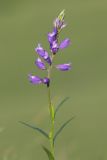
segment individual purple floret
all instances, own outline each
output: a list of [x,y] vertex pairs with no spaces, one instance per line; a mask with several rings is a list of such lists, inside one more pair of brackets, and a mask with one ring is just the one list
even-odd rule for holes
[[71,69],[71,63],[67,63],[69,64],[62,64],[56,65],[56,67],[57,69],[62,71],[66,71]]
[[57,38],[57,30],[58,29],[54,28],[52,33],[48,33],[48,40],[51,45]]
[[45,65],[39,57],[38,57],[35,62],[36,66],[40,69],[45,70],[46,69]]
[[35,47],[35,50],[39,56],[43,58],[45,61],[51,65],[51,59],[48,54],[48,52],[43,49],[39,43],[36,49]]
[[67,47],[71,44],[70,40],[68,38],[64,40],[60,43],[59,48],[62,49],[66,48]]
[[49,78],[46,77],[44,78],[43,79],[38,76],[35,76],[30,74],[28,75],[29,77],[29,81],[33,84],[37,85],[38,84],[46,84],[48,87],[50,82]]
[[55,54],[57,53],[59,48],[57,40],[53,41],[53,42],[50,46],[51,51],[54,55]]
[[58,51],[59,47],[57,37],[58,39],[57,35],[58,37],[58,32],[56,28],[54,28],[52,33],[48,33],[48,40],[50,44],[50,49],[53,54],[56,54]]
[[29,74],[28,76],[29,80],[32,84],[41,84],[42,83],[42,79],[40,77]]
[[43,56],[48,57],[48,53],[46,52],[45,51],[41,46],[41,44],[38,44],[37,48],[35,48],[35,50],[40,57],[44,58],[45,57]]

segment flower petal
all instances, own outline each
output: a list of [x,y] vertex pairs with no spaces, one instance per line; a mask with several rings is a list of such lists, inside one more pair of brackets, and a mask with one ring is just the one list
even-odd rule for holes
[[56,18],[54,22],[54,26],[59,32],[62,28],[66,27],[66,23],[65,25],[64,20],[59,20],[61,19]]
[[40,57],[48,56],[48,53],[42,48],[40,44],[39,43],[36,49],[35,47],[35,50]]
[[62,49],[66,48],[67,47],[71,44],[70,40],[68,38],[64,40],[60,43],[60,44],[59,48]]
[[28,76],[29,80],[32,84],[41,84],[42,83],[42,79],[40,77],[29,74]]
[[45,64],[41,61],[42,60],[38,57],[35,62],[36,66],[41,69],[44,70],[46,69]]
[[54,40],[55,41],[57,38],[57,30],[58,29],[54,28],[52,33],[48,33],[48,40],[50,44],[52,44]]
[[51,59],[48,55],[48,58],[45,59],[46,62],[51,65],[52,63]]
[[43,49],[39,43],[37,48],[35,48],[35,50],[39,56],[43,58],[45,61],[51,65],[51,59],[48,54],[48,52]]
[[53,42],[50,46],[51,52],[54,53],[58,52],[59,47],[58,44],[57,40],[53,41]]
[[67,25],[68,24],[64,23],[63,24],[61,27],[61,29],[65,28]]
[[62,64],[56,65],[56,67],[57,69],[62,71],[66,71],[71,69],[71,63],[67,63],[69,64]]

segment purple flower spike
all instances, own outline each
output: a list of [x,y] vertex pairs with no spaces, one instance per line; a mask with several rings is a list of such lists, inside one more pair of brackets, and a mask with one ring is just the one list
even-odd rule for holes
[[71,69],[71,64],[69,63],[67,64],[62,64],[56,65],[56,67],[57,69],[62,71],[66,71]]
[[28,77],[29,75],[29,81],[33,84],[41,84],[42,83],[42,79],[40,77],[29,74]]
[[64,40],[60,43],[60,44],[59,48],[62,49],[66,48],[67,47],[71,44],[70,40],[68,38]]
[[44,70],[46,69],[45,64],[40,60],[42,59],[38,58],[37,59],[35,62],[36,66],[41,69]]
[[52,33],[48,33],[48,40],[50,44],[52,44],[54,40],[55,41],[57,38],[57,29],[55,27]]
[[41,57],[47,62],[51,65],[51,58],[49,57],[48,52],[43,49],[39,43],[37,48],[35,48],[35,50],[40,57]]

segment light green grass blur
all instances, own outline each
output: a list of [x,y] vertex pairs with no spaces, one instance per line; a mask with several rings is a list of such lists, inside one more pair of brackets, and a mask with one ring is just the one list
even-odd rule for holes
[[0,160],[47,160],[47,157],[41,148],[41,144],[45,144],[47,147],[49,146],[46,140],[42,136],[30,129],[18,123],[20,120],[36,124],[44,129],[48,131],[49,125],[48,98],[45,86],[32,86],[28,81],[27,75],[31,72],[40,75],[45,75],[45,73],[41,73],[34,65],[34,63],[36,56],[34,49],[39,41],[49,52],[47,38],[47,33],[52,30],[52,23],[54,19],[59,13],[61,10],[66,9],[66,15],[65,20],[68,24],[61,34],[61,39],[68,37],[72,40],[72,46],[57,54],[55,64],[59,63],[72,62],[72,71],[65,73],[53,70],[52,91],[53,102],[56,104],[62,99],[67,96],[70,96],[70,98],[61,109],[57,116],[57,123],[56,127],[58,128],[60,124],[74,115],[77,117],[71,122],[57,139],[56,148],[56,160],[107,160],[107,124],[106,126],[107,118],[107,0],[25,0],[0,0]]

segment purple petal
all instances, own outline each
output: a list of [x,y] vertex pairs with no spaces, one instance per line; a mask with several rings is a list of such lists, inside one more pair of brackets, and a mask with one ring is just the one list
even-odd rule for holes
[[59,30],[65,27],[67,25],[64,24],[64,20],[60,20],[59,18],[56,18],[54,22],[54,27],[58,29]]
[[58,28],[59,24],[59,22],[60,22],[58,18],[56,18],[53,23],[55,28]]
[[42,48],[40,44],[39,43],[36,49],[35,47],[35,50],[39,56],[44,57],[44,56],[48,56],[48,53]]
[[28,76],[29,80],[32,84],[41,84],[42,83],[42,79],[40,77],[29,74]]
[[67,63],[69,64],[62,64],[56,65],[56,67],[57,69],[62,71],[66,71],[71,69],[71,63]]
[[52,53],[56,53],[57,52],[59,48],[57,40],[56,41],[52,41],[54,42],[50,45],[50,47]]
[[64,22],[64,18],[62,19],[56,18],[54,21],[54,27],[59,31],[65,27],[66,27],[66,24]]
[[45,59],[46,62],[51,65],[52,63],[51,59],[48,55],[48,58]]
[[57,30],[58,29],[54,28],[52,33],[48,33],[48,40],[50,44],[54,42],[52,41],[55,41],[57,37]]
[[44,70],[46,69],[45,64],[40,60],[42,59],[38,58],[37,59],[35,62],[36,66],[41,69]]
[[60,43],[60,44],[59,48],[62,49],[66,48],[67,47],[71,44],[70,40],[68,38],[64,40]]
[[61,29],[65,28],[67,25],[68,24],[64,23],[63,24],[61,27]]
[[37,48],[35,48],[35,50],[40,57],[41,57],[47,62],[51,65],[51,58],[49,57],[48,52],[43,49],[39,43]]

